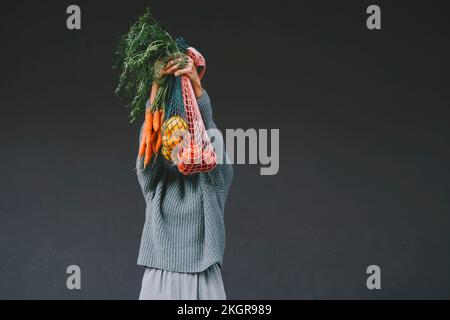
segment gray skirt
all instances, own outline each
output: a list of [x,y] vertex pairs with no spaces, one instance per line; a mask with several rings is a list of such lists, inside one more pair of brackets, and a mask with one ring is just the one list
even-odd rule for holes
[[146,268],[143,277],[139,300],[225,300],[226,296],[219,265],[215,264],[203,271],[198,273],[187,273],[173,272],[165,270],[153,268]]

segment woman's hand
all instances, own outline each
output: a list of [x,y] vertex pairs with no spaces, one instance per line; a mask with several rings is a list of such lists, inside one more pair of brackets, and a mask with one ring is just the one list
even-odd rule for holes
[[193,87],[194,92],[197,98],[202,95],[202,88],[200,78],[198,74],[197,70],[193,61],[188,55],[187,58],[187,64],[183,68],[179,69],[179,63],[181,62],[181,58],[171,59],[167,64],[161,71],[161,75],[173,74],[176,76],[186,75],[190,80]]

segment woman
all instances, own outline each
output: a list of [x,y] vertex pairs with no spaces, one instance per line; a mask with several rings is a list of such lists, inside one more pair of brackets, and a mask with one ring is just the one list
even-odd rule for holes
[[[224,161],[209,172],[185,176],[178,172],[177,168],[161,156],[157,156],[145,170],[143,157],[137,158],[137,175],[146,203],[146,216],[137,263],[146,267],[143,278],[139,299],[227,299],[220,271],[223,259],[225,234],[223,216],[226,199],[233,175],[232,166]],[[186,75],[191,82],[206,129],[217,128],[212,118],[210,101],[206,91],[202,88],[200,78],[192,59],[181,70],[178,66],[179,59],[170,60],[161,72],[161,76],[172,75],[178,76]],[[159,86],[154,82],[151,89],[150,104],[152,103]],[[216,154],[220,152],[224,155],[224,150],[216,150]]]

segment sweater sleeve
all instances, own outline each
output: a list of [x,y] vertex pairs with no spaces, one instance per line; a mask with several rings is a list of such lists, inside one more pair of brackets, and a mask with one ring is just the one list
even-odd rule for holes
[[[233,169],[229,158],[226,153],[225,147],[222,135],[218,136],[214,134],[214,139],[221,139],[221,141],[213,141],[213,145],[218,159],[218,163],[215,168],[205,174],[209,177],[209,179],[216,190],[222,190],[227,191],[233,179]],[[213,119],[210,99],[205,89],[197,101],[205,126],[206,130],[214,129],[218,129]],[[208,134],[211,138],[211,134],[209,131]]]

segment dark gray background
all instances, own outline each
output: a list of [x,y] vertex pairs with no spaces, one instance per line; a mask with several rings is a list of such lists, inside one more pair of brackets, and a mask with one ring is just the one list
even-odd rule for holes
[[[0,298],[137,299],[143,269],[135,264],[144,216],[144,202],[133,169],[137,147],[138,124],[128,125],[126,104],[113,95],[118,74],[111,68],[117,39],[150,3],[156,17],[175,35],[181,35],[204,53],[209,66],[203,83],[212,98],[215,119],[220,128],[281,128],[280,173],[275,176],[259,176],[259,166],[235,165],[235,181],[230,191],[225,214],[227,232],[226,253],[222,272],[229,299],[450,298],[449,135],[449,87],[450,25],[444,1],[421,2],[395,1],[206,1],[75,1],[82,9],[82,31],[68,31],[65,26],[67,1],[13,1],[1,3],[0,36],[1,71],[0,156]],[[374,2],[382,7],[382,31],[371,32],[365,28],[365,8]],[[82,268],[82,291],[67,291],[65,268],[72,263]],[[366,287],[366,267],[374,263],[382,268],[382,291],[369,291]]]

